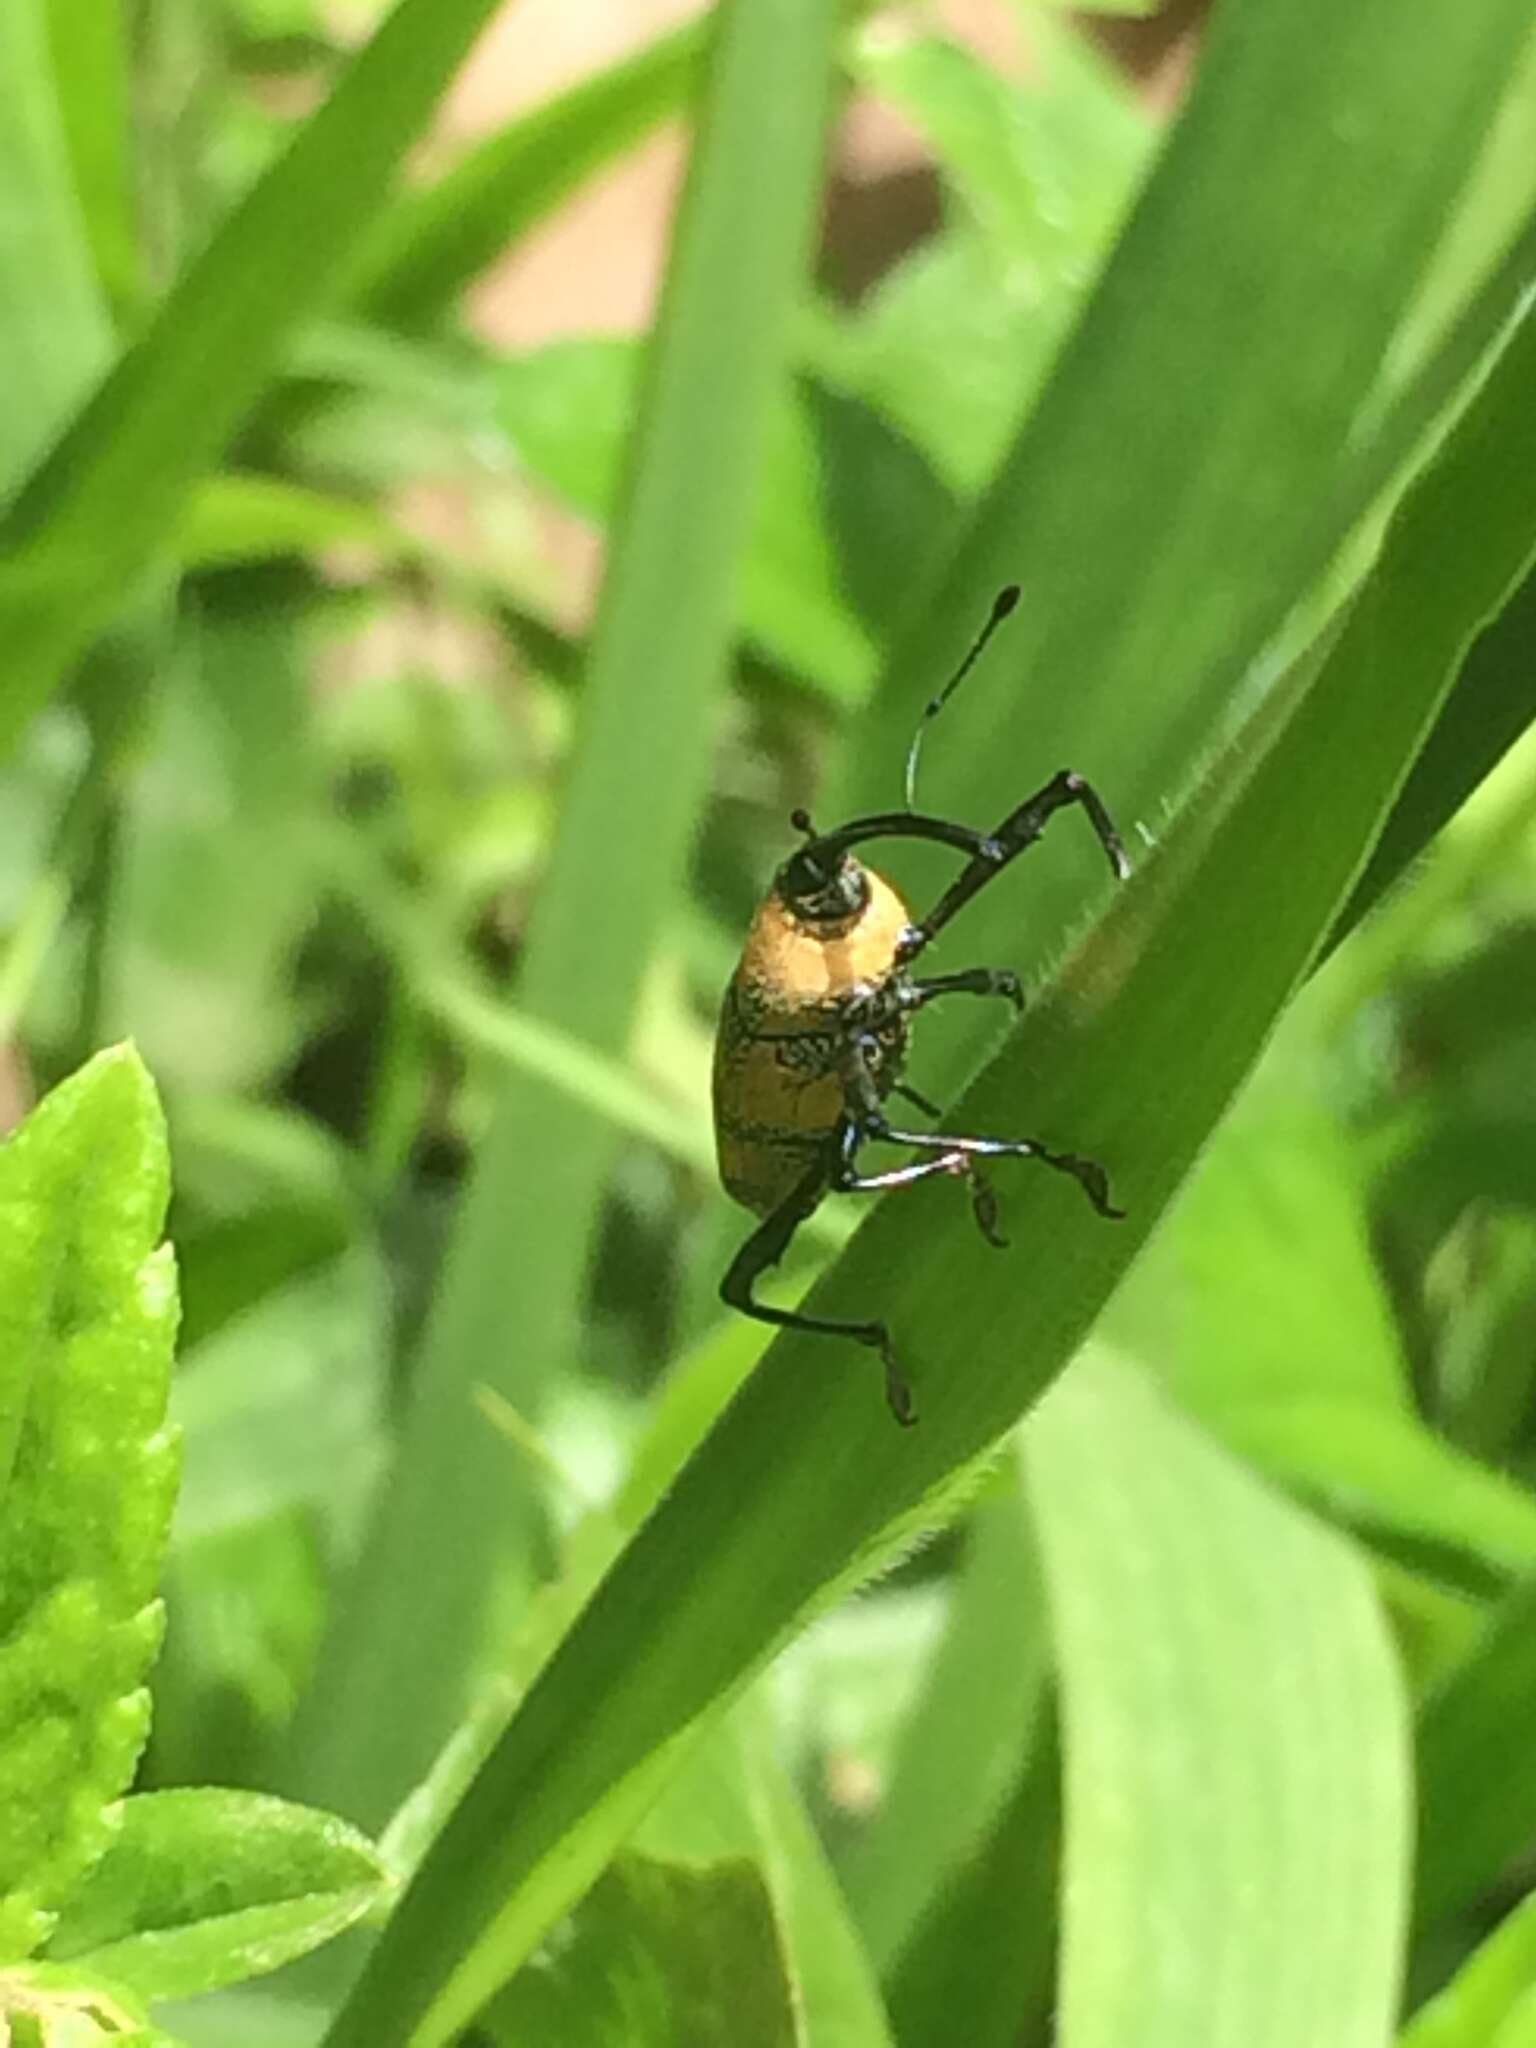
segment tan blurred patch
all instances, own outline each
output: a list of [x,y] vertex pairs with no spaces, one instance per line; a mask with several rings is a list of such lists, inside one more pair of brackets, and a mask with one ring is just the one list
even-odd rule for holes
[[[523,349],[571,333],[639,332],[648,323],[661,281],[671,214],[684,164],[684,140],[674,125],[627,154],[621,163],[577,194],[560,215],[489,271],[471,294],[468,311],[477,330],[498,346]],[[440,123],[439,140],[458,147],[699,13],[690,0],[520,0],[497,17],[456,84]],[[839,129],[826,273],[857,292],[937,224],[937,204],[931,165],[919,136],[892,111],[862,97],[852,100]],[[1091,17],[1090,31],[1161,106],[1175,99],[1187,72],[1205,0],[1177,0],[1158,17],[1127,22]],[[945,27],[1011,76],[1027,73],[1029,50],[1013,0],[945,0],[932,12]]]
[[[521,351],[574,335],[642,332],[651,318],[662,280],[673,209],[685,163],[685,137],[675,122],[630,151],[608,172],[586,183],[549,223],[520,243],[481,277],[466,300],[469,323],[496,348]],[[701,12],[694,0],[517,0],[498,14],[457,80],[419,164],[439,169],[482,135]],[[939,225],[937,174],[920,137],[895,111],[857,94],[842,111],[827,194],[821,275],[825,288],[855,299]],[[1175,100],[1188,71],[1205,0],[1176,0],[1150,22],[1084,18],[1091,33],[1161,107]],[[536,513],[541,551],[565,624],[576,629],[589,613],[601,565],[601,546],[586,524],[547,504]],[[1020,11],[1011,0],[944,0],[927,14],[1011,76],[1027,75],[1029,54]],[[333,18],[359,33],[377,0],[333,0]],[[430,489],[411,508],[412,520],[428,527],[452,511],[430,505]]]
[[0,1135],[8,1133],[17,1126],[35,1105],[37,1092],[26,1048],[19,1040],[10,1040],[0,1046]]
[[[470,295],[468,311],[476,330],[500,346],[522,349],[571,332],[633,332],[647,325],[660,286],[667,230],[684,162],[683,138],[673,125],[628,153],[613,171],[584,186],[551,222],[484,275]],[[694,0],[522,0],[496,18],[444,106],[443,126],[459,140],[476,137],[655,39],[698,13]]]

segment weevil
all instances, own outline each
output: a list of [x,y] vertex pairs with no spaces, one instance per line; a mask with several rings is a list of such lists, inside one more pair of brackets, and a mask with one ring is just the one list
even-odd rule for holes
[[[781,864],[756,915],[723,1001],[715,1045],[713,1096],[719,1174],[728,1193],[763,1219],[732,1260],[719,1289],[727,1305],[770,1325],[858,1341],[881,1354],[890,1411],[904,1426],[916,1420],[911,1393],[886,1323],[832,1318],[774,1306],[755,1298],[754,1283],[781,1259],[796,1231],[829,1193],[901,1189],[942,1174],[966,1179],[977,1224],[989,1243],[1002,1248],[996,1198],[981,1161],[1007,1157],[1035,1159],[1076,1179],[1100,1216],[1119,1218],[1102,1165],[1032,1138],[1000,1138],[897,1127],[884,1107],[894,1095],[936,1120],[942,1112],[902,1078],[914,1017],[931,1002],[953,995],[997,997],[1024,1008],[1020,978],[1010,969],[976,967],[923,978],[911,969],[955,916],[1040,834],[1056,811],[1082,808],[1119,880],[1131,872],[1122,842],[1097,792],[1078,774],[1065,769],[1017,805],[990,834],[914,809],[915,769],[923,733],[1018,601],[1018,589],[1003,590],[966,657],[924,711],[907,758],[906,809],[860,817],[821,833],[799,809],[790,821],[805,841]],[[961,870],[926,914],[916,919],[888,880],[854,856],[852,848],[883,837],[936,841],[966,856]],[[871,1140],[905,1146],[922,1156],[883,1171],[861,1171],[859,1152]]]

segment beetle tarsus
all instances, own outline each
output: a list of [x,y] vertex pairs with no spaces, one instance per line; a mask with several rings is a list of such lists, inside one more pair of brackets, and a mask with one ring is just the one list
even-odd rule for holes
[[989,1245],[1000,1250],[1009,1249],[1009,1241],[999,1229],[999,1207],[995,1190],[975,1160],[967,1158],[967,1177],[969,1181],[973,1214],[979,1230]]
[[1082,1187],[1098,1214],[1110,1220],[1123,1220],[1128,1212],[1113,1204],[1107,1172],[1099,1162],[1069,1154],[1057,1155],[1042,1154],[1047,1162],[1074,1176]]
[[903,1009],[915,1013],[934,1000],[953,994],[967,994],[988,997],[1001,997],[1010,1001],[1019,1013],[1026,1007],[1023,989],[1018,974],[1006,969],[974,968],[940,976],[905,980],[898,997]]
[[894,1418],[903,1428],[915,1426],[918,1418],[911,1388],[904,1375],[888,1332],[882,1323],[870,1326],[879,1335],[871,1340],[880,1351],[884,1368],[886,1401]]
[[1050,818],[1059,810],[1076,805],[1083,809],[1117,879],[1127,879],[1131,871],[1123,843],[1102,801],[1090,783],[1074,770],[1063,770],[1023,802],[990,834],[984,835],[966,866],[929,912],[915,924],[916,940],[904,936],[901,961],[913,960],[981,889],[988,885],[1007,864],[1037,842]]

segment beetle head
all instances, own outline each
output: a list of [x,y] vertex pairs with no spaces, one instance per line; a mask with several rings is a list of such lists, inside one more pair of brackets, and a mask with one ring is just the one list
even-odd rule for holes
[[796,809],[790,822],[807,836],[807,843],[784,861],[775,878],[775,892],[797,921],[818,925],[843,925],[858,917],[868,904],[870,893],[868,877],[863,867],[833,835],[822,837],[817,835],[805,811]]

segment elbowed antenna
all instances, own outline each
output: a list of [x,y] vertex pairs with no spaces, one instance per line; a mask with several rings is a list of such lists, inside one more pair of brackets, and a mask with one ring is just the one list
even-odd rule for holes
[[904,795],[908,811],[915,810],[915,780],[921,744],[929,722],[938,714],[979,658],[996,629],[1015,609],[1021,594],[1019,586],[1010,584],[997,594],[986,622],[958,667],[940,691],[926,706],[915,731],[906,762]]

